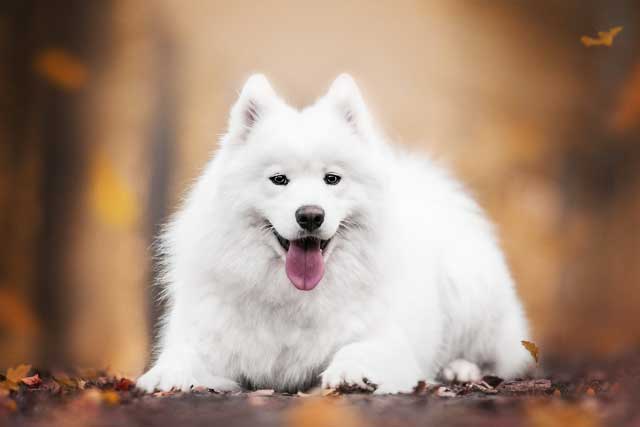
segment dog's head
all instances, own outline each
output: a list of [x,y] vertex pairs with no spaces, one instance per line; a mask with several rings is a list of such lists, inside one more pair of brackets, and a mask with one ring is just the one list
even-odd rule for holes
[[328,92],[313,105],[302,110],[293,109],[278,97],[264,76],[255,74],[248,80],[231,112],[228,133],[222,138],[222,148],[225,152],[225,169],[233,172],[237,201],[233,204],[249,217],[251,226],[260,229],[263,242],[275,251],[283,261],[286,274],[294,286],[301,290],[312,290],[322,279],[329,256],[357,233],[366,233],[374,216],[385,172],[378,165],[379,156],[376,149],[380,142],[358,88],[350,76],[342,75],[335,80]]

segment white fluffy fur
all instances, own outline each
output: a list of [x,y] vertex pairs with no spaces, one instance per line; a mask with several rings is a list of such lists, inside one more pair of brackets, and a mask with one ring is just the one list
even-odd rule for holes
[[[161,238],[166,271],[163,283],[169,305],[162,327],[157,358],[151,369],[137,381],[146,391],[203,386],[222,391],[242,386],[294,391],[320,383],[326,388],[345,383],[369,387],[375,383],[377,393],[409,392],[420,379],[477,380],[481,367],[507,379],[524,373],[531,359],[519,341],[528,338],[527,323],[513,283],[491,227],[480,208],[451,176],[428,160],[388,146],[375,127],[354,81],[347,75],[339,76],[325,96],[301,111],[291,108],[275,94],[264,75],[250,77],[231,113],[228,134]],[[286,239],[295,239],[301,232],[294,218],[295,209],[304,204],[321,205],[327,214],[320,231],[321,239],[333,238],[324,253],[326,274],[314,291],[297,290],[288,280],[284,267],[285,253],[272,232],[270,224]],[[276,187],[268,178],[276,173],[287,174],[290,184]],[[328,171],[343,176],[336,186],[325,185],[323,177]]]

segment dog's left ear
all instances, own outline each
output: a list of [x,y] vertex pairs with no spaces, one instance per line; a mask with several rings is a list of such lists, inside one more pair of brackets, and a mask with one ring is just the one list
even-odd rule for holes
[[278,97],[266,77],[261,74],[253,74],[245,83],[237,101],[232,108],[229,119],[228,132],[225,139],[234,142],[242,142],[246,140],[258,122],[282,101]]
[[352,77],[348,74],[340,74],[332,84],[325,98],[341,117],[346,122],[353,127],[355,133],[365,138],[369,136],[373,130],[373,122],[370,114],[363,100],[360,90]]

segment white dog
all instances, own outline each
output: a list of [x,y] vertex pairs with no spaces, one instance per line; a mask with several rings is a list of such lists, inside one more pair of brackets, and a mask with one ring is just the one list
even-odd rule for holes
[[264,76],[255,74],[246,83],[230,115],[228,133],[161,239],[166,271],[163,282],[169,305],[162,327],[158,353],[152,368],[137,381],[144,390],[188,389],[197,385],[225,392],[239,387],[266,388],[292,392],[319,384],[330,389],[345,384],[384,393],[410,392],[419,380],[434,381],[438,375],[447,380],[472,381],[480,378],[484,369],[506,379],[523,373],[532,359],[520,342],[527,338],[527,322],[494,234],[481,209],[454,179],[426,159],[389,147],[376,129],[354,81],[347,74],[337,78],[326,95],[301,112],[289,106],[277,96]]

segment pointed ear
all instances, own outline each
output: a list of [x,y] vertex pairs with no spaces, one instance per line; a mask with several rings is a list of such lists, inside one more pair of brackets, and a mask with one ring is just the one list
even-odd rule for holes
[[227,139],[234,142],[240,142],[245,141],[255,126],[269,111],[275,107],[278,102],[281,102],[265,76],[261,74],[253,74],[246,82],[242,89],[238,99],[231,110],[229,120]]
[[360,90],[352,77],[347,74],[340,74],[332,84],[325,98],[345,122],[353,127],[354,132],[364,137],[368,137],[372,131],[373,127],[372,119],[362,97]]

